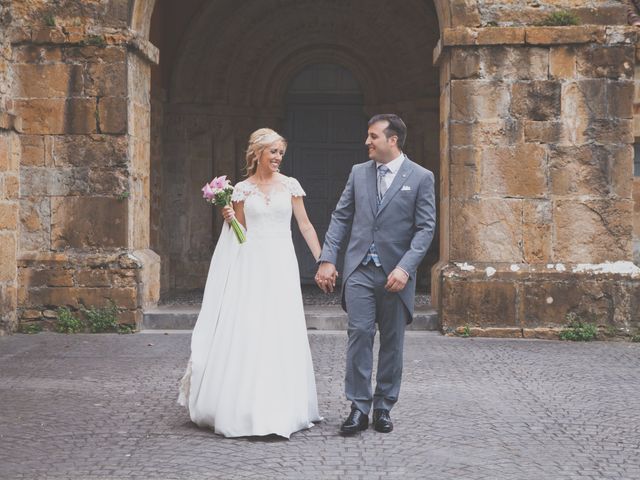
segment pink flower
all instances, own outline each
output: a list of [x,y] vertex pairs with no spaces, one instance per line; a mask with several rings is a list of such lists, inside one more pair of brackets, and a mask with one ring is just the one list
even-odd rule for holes
[[224,175],[219,177],[215,177],[209,184],[214,190],[223,189],[227,186],[227,177],[228,176]]
[[215,191],[211,188],[210,184],[204,184],[206,185],[202,188],[203,196],[206,200],[212,200],[215,196]]

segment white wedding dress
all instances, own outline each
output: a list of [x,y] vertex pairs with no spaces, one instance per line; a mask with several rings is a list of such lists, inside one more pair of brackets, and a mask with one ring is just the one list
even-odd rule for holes
[[241,246],[226,223],[213,255],[199,315],[191,338],[191,357],[180,388],[179,404],[188,407],[192,421],[198,425],[214,428],[216,433],[231,437],[275,434],[288,438],[294,432],[313,426],[313,422],[321,420],[318,412],[316,386],[304,315],[297,260],[291,236],[292,196],[301,196],[305,193],[295,179],[283,176],[280,183],[267,195],[262,193],[256,185],[246,180],[237,184],[233,194],[233,201],[244,201],[244,211],[247,229],[247,241]]

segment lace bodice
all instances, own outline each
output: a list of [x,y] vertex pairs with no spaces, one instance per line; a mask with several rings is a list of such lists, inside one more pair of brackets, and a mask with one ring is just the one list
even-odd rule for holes
[[306,194],[296,179],[289,177],[282,176],[281,180],[267,193],[262,192],[258,185],[248,180],[236,183],[232,197],[232,201],[236,202],[243,201],[245,218],[249,238],[264,235],[289,233],[292,211],[291,196],[305,196]]

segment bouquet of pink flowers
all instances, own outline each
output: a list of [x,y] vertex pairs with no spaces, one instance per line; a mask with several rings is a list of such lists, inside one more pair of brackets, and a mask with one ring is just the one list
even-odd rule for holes
[[[216,177],[202,188],[203,198],[208,202],[218,206],[223,207],[231,204],[232,193],[234,188],[225,174],[225,176]],[[245,242],[246,238],[241,226],[237,220],[233,218],[230,224],[240,244]]]

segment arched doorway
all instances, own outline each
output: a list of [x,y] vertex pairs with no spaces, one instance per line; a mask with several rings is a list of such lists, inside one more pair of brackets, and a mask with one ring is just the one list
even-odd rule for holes
[[[366,160],[363,144],[367,119],[375,113],[394,112],[402,116],[410,129],[405,152],[415,161],[439,174],[439,73],[430,61],[439,36],[437,15],[433,2],[407,1],[398,8],[382,0],[351,0],[337,3],[327,0],[236,2],[228,0],[188,0],[178,6],[173,1],[157,0],[149,37],[162,51],[160,65],[152,72],[151,145],[151,248],[161,256],[163,298],[182,291],[202,289],[220,225],[219,217],[200,199],[199,188],[212,175],[229,174],[235,182],[243,178],[244,152],[250,132],[265,125],[279,130],[292,141],[283,169],[301,181],[308,192],[307,205],[321,238],[353,163]],[[419,288],[426,294],[430,267],[438,260],[436,241],[419,273]],[[311,280],[312,258],[297,237],[303,282]],[[313,122],[324,114],[326,123],[322,142],[304,135],[315,134]],[[313,86],[308,79],[315,76],[323,81]],[[318,175],[319,166],[326,170]]]
[[[317,64],[304,68],[291,82],[287,94],[284,133],[289,142],[283,173],[297,178],[306,190],[307,196],[305,202],[308,214],[320,238],[324,238],[332,210],[336,205],[352,166],[367,159],[363,146],[366,128],[366,119],[362,93],[357,81],[348,69],[334,64]],[[293,228],[293,236],[301,274],[301,281],[305,284],[313,284],[313,278],[317,267],[298,228]]]

